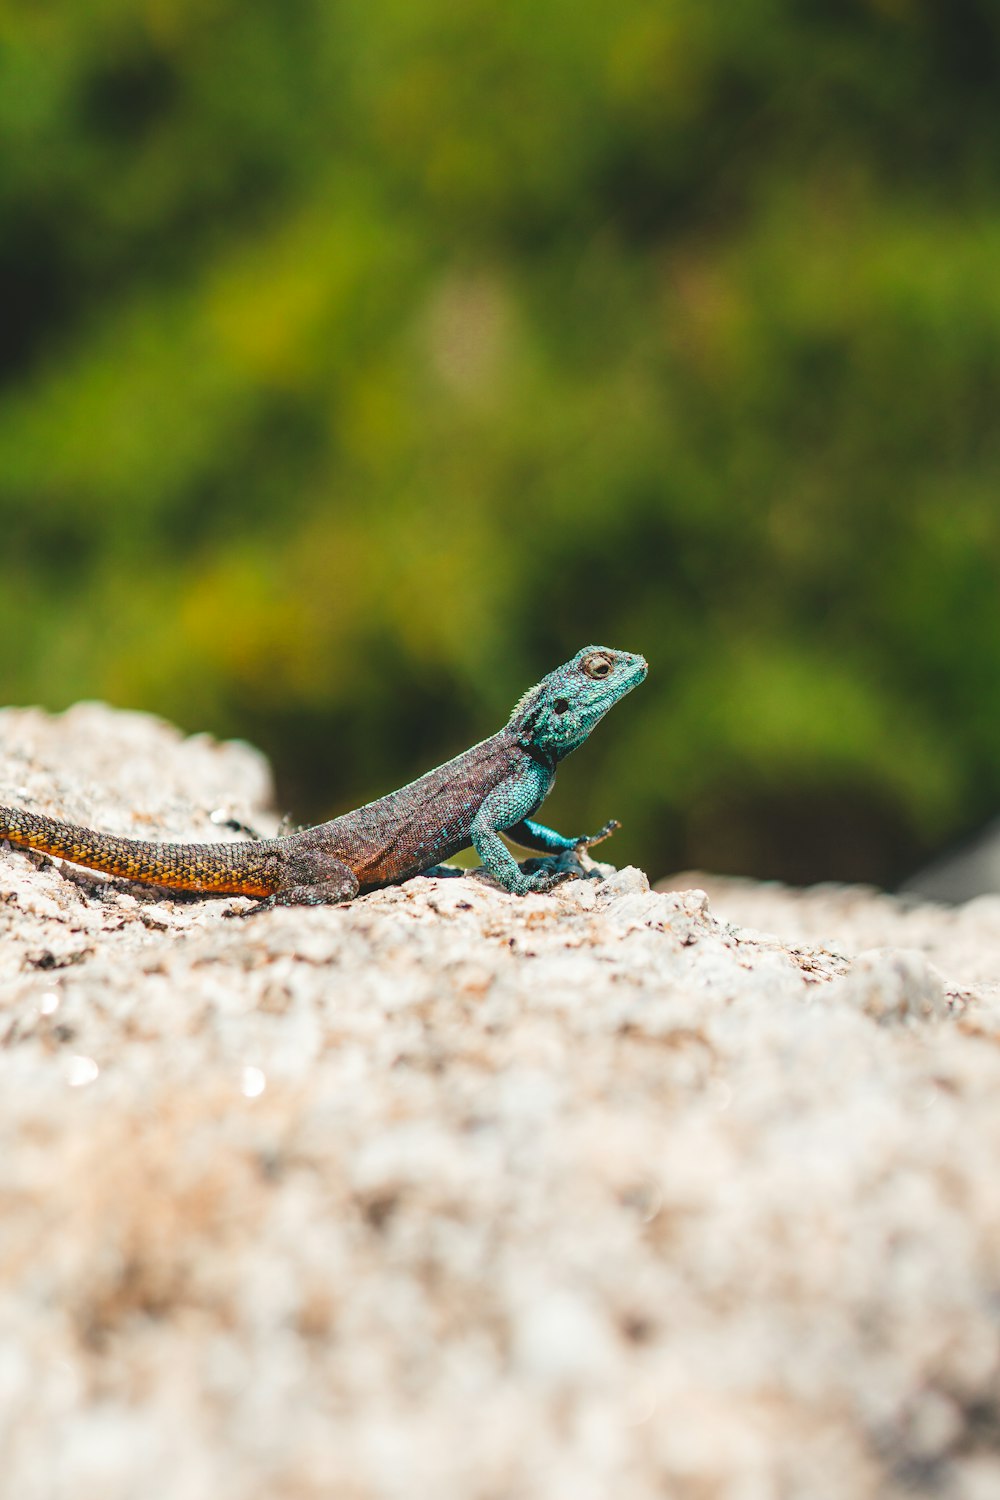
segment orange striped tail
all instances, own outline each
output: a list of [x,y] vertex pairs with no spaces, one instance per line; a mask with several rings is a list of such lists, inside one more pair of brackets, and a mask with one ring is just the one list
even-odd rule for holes
[[0,839],[20,847],[34,849],[84,867],[137,882],[178,890],[263,897],[274,893],[280,886],[280,856],[274,840],[205,844],[165,844],[129,839],[66,823],[17,808],[0,806]]

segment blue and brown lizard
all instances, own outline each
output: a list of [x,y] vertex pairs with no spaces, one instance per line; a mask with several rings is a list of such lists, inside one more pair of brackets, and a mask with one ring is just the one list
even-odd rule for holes
[[522,696],[502,730],[406,786],[331,821],[277,838],[210,844],[138,841],[64,823],[17,808],[0,806],[0,839],[115,876],[168,889],[262,898],[258,910],[275,905],[338,903],[374,888],[401,881],[430,868],[472,844],[488,873],[514,895],[548,890],[568,872],[522,871],[499,836],[503,831],[520,846],[549,855],[587,848],[607,837],[619,825],[613,821],[592,836],[566,837],[532,820],[554,783],[557,764],[582,744],[605,713],[647,676],[647,664],[641,656],[596,646],[586,648]]

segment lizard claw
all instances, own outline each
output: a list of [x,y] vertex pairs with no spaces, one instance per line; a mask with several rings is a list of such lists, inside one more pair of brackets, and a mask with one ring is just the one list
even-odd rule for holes
[[561,869],[556,871],[540,872],[532,878],[533,882],[531,888],[533,892],[545,893],[564,882],[581,878],[579,871],[574,869]]
[[616,819],[610,819],[595,835],[585,836],[578,840],[576,845],[577,849],[588,849],[605,840],[621,827],[620,821]]

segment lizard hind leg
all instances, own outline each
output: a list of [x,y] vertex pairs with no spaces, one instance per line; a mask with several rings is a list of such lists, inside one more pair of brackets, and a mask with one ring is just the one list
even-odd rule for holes
[[337,904],[353,899],[359,892],[359,882],[353,870],[341,860],[323,851],[306,848],[285,856],[281,869],[281,883],[276,891],[258,903],[246,914],[253,915],[279,906]]

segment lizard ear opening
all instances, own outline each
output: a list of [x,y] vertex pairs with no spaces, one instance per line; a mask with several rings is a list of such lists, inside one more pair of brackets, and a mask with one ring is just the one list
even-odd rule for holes
[[553,712],[558,715],[563,715],[569,710],[569,703],[567,699],[563,698],[557,698],[553,703]]

